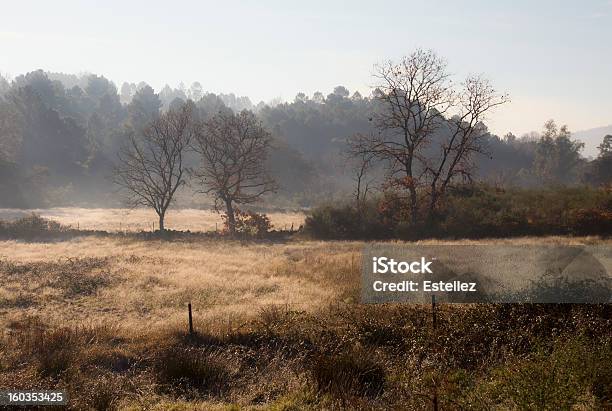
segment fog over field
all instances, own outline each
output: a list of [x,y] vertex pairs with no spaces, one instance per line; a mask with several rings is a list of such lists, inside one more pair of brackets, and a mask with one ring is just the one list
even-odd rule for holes
[[612,410],[612,48],[612,1],[401,1],[215,2],[210,0],[6,2],[0,14],[0,407],[43,408],[48,398],[52,409],[152,411]]
[[[95,208],[58,207],[46,209],[0,209],[0,220],[13,221],[27,216],[33,213],[57,222],[63,225],[84,230],[96,230],[112,232],[123,231],[133,232],[154,230],[157,224],[157,217],[153,211],[147,209]],[[208,210],[184,209],[177,209],[170,212],[167,218],[167,228],[173,230],[199,232],[208,232],[222,229],[223,221],[219,213]],[[279,230],[297,230],[304,222],[305,215],[300,212],[272,212],[268,213],[273,228]]]

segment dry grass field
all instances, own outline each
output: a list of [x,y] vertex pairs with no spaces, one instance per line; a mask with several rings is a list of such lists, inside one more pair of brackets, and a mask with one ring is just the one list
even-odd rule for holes
[[[35,213],[43,217],[56,221],[60,224],[83,230],[97,230],[113,232],[126,231],[151,231],[153,227],[158,228],[158,217],[152,209],[97,208],[59,207],[57,208],[24,210],[14,209],[0,209],[0,220],[14,220]],[[210,210],[186,209],[170,209],[166,217],[166,228],[172,230],[199,232],[213,231],[222,227],[222,220],[220,214]],[[297,230],[299,226],[303,224],[305,216],[300,212],[271,212],[266,214],[270,217],[274,229],[281,230],[286,230],[292,227]]]
[[357,285],[360,266],[358,243],[293,242],[286,244],[252,243],[243,244],[231,241],[165,242],[107,238],[86,237],[63,242],[43,243],[28,243],[13,241],[0,242],[0,307],[3,325],[23,315],[35,315],[55,325],[110,321],[134,329],[155,327],[186,320],[186,303],[193,302],[196,322],[218,319],[240,320],[271,304],[288,305],[297,309],[311,311],[335,301],[349,284]]
[[[192,303],[196,313],[196,322],[220,319],[239,321],[270,305],[288,306],[297,310],[314,311],[340,300],[356,302],[359,295],[362,243],[331,241],[292,241],[283,243],[206,240],[173,242],[157,240],[144,241],[127,238],[83,237],[65,241],[44,243],[13,241],[0,241],[0,322],[4,325],[24,315],[34,315],[53,325],[78,324],[82,322],[115,322],[134,329],[185,322],[187,302]],[[560,237],[494,240],[495,244],[600,244],[604,241],[586,237],[568,239]],[[419,244],[453,244],[449,241],[429,240]],[[493,243],[493,241],[464,241],[455,244]]]
[[[543,400],[561,406],[578,402],[587,410],[607,404],[612,384],[609,368],[611,312],[609,306],[579,307],[441,306],[439,331],[431,331],[429,307],[392,305],[364,306],[358,303],[362,242],[311,241],[295,239],[282,242],[199,239],[187,241],[136,240],[131,238],[91,236],[56,242],[0,241],[0,321],[3,332],[0,342],[0,386],[13,388],[52,387],[68,389],[73,409],[262,409],[285,410],[312,409],[428,409],[435,391],[445,409],[526,409]],[[593,238],[548,237],[493,241],[511,244],[612,244],[611,240]],[[193,303],[196,336],[187,336],[187,302]],[[552,363],[564,365],[560,374],[548,373]],[[592,341],[572,340],[565,336],[589,335]],[[545,341],[547,355],[533,348]],[[579,370],[585,362],[589,363],[588,376]],[[527,378],[536,388],[520,384]]]

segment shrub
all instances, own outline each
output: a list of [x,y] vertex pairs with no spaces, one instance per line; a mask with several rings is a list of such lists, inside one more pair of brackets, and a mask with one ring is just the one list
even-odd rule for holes
[[79,352],[83,347],[98,344],[103,340],[108,341],[114,339],[114,331],[106,327],[78,327],[74,328],[64,327],[53,329],[45,329],[41,323],[35,321],[27,325],[16,334],[17,346],[24,355],[34,358],[38,373],[43,376],[57,377],[74,365]]
[[[272,227],[269,217],[265,214],[262,214],[251,211],[243,211],[236,208],[234,217],[235,219],[235,229],[238,234],[260,238],[264,236]],[[229,232],[228,220],[227,215],[223,213],[222,218],[224,222],[224,231]]]
[[158,381],[172,388],[187,392],[191,389],[204,393],[214,394],[218,394],[226,388],[228,377],[228,372],[220,359],[215,357],[214,353],[210,353],[195,347],[177,347],[173,346],[164,348],[157,353],[154,365]]
[[318,238],[327,239],[336,239],[355,238],[359,236],[358,216],[356,210],[349,206],[336,208],[331,206],[325,206],[314,210],[306,219],[305,224],[305,231],[313,235]]
[[612,199],[612,194],[605,190],[585,187],[575,188],[527,189],[495,189],[485,186],[471,186],[449,193],[440,211],[440,217],[436,225],[438,233],[447,233],[459,237],[474,237],[497,236],[502,233],[508,236],[566,234],[594,235],[611,233],[612,218],[609,211]]
[[386,316],[365,316],[357,320],[357,325],[362,339],[366,344],[374,346],[387,346],[400,347],[405,342],[406,336],[403,328],[398,326],[398,322],[394,321],[395,317],[390,318]]
[[551,352],[545,349],[540,349],[526,359],[522,359],[502,367],[493,372],[490,396],[497,403],[511,404],[518,409],[573,409],[577,406],[592,408],[599,408],[588,398],[591,394],[603,409],[610,399],[612,392],[612,383],[609,362],[611,353],[610,345],[596,346],[578,337],[557,344]]
[[382,239],[392,237],[392,224],[385,219],[385,215],[380,213],[378,209],[378,203],[374,201],[370,201],[364,205],[361,210],[357,210],[353,207],[348,205],[334,206],[329,205],[317,208],[311,211],[310,215],[306,217],[304,228],[304,232],[317,238],[328,239],[354,239],[361,238]]
[[13,222],[0,221],[0,236],[11,238],[23,238],[28,239],[47,236],[65,232],[68,228],[55,221],[44,218],[39,215],[32,213],[31,215],[24,217]]
[[110,272],[107,258],[87,257],[89,258],[74,258],[62,259],[55,262],[39,262],[15,263],[8,261],[0,260],[0,272],[22,281],[26,279],[39,285],[61,290],[65,297],[69,298],[96,294],[99,289],[113,284],[116,280],[115,275]]
[[336,355],[322,355],[313,362],[312,373],[319,391],[328,393],[337,398],[344,398],[351,395],[374,397],[382,393],[386,378],[384,368],[380,363],[372,359],[372,353],[361,350],[348,350]]
[[117,376],[111,373],[105,373],[86,380],[84,386],[79,387],[82,396],[76,402],[72,399],[69,400],[74,409],[89,409],[102,411],[119,409],[118,405],[122,397],[125,395],[124,390],[129,384],[124,376]]
[[612,211],[600,209],[578,209],[580,210],[573,211],[570,218],[572,230],[573,233],[581,235],[588,234],[595,234],[604,235],[612,233]]
[[612,290],[610,287],[612,283],[609,278],[568,278],[560,271],[547,270],[544,274],[536,280],[531,282],[530,287],[517,293],[512,297],[521,302],[526,301],[536,301],[542,303],[581,303],[585,304],[594,303],[608,303],[612,295]]
[[457,188],[448,192],[433,218],[428,218],[424,209],[419,211],[420,218],[416,226],[410,223],[407,201],[397,194],[385,193],[379,198],[373,198],[359,211],[348,205],[328,205],[315,208],[307,218],[304,231],[317,238],[328,239],[373,239],[396,238],[415,240],[421,238],[465,238],[506,237],[532,235],[609,235],[612,231],[612,191],[587,187],[571,188],[529,189],[501,189],[480,185],[472,185]]

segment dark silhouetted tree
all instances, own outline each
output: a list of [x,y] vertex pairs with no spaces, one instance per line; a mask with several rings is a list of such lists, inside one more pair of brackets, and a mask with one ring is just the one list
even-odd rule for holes
[[187,182],[187,170],[184,158],[192,137],[192,114],[194,107],[190,104],[185,104],[180,110],[167,112],[151,122],[144,130],[142,134],[132,134],[127,145],[122,148],[118,156],[118,163],[114,171],[114,182],[122,188],[126,195],[126,202],[130,207],[143,206],[153,208],[159,218],[159,230],[163,232],[165,228],[164,223],[166,212],[173,201],[176,191]]
[[384,186],[399,191],[407,190],[411,224],[416,225],[421,197],[429,194],[428,212],[431,216],[448,185],[458,177],[471,177],[473,171],[472,154],[483,151],[480,138],[486,130],[482,123],[484,114],[492,108],[507,101],[507,97],[498,95],[487,81],[479,77],[469,77],[463,85],[463,89],[458,91],[453,87],[446,69],[446,62],[432,51],[417,50],[397,63],[390,61],[378,66],[375,76],[379,81],[372,95],[378,104],[372,118],[378,133],[362,134],[352,139],[353,151],[358,157],[382,161],[387,167],[387,180]]
[[478,76],[472,76],[465,81],[463,90],[459,94],[455,106],[457,113],[445,122],[445,128],[438,142],[438,151],[429,158],[425,157],[426,170],[425,176],[428,180],[429,190],[429,205],[428,210],[429,218],[433,218],[439,201],[444,195],[450,184],[457,179],[472,182],[475,169],[474,154],[486,154],[487,151],[484,138],[488,132],[483,122],[487,113],[495,107],[508,101],[507,95],[498,95],[491,85],[489,81]]
[[271,142],[271,135],[262,125],[252,112],[245,110],[235,115],[231,110],[227,109],[220,112],[196,128],[194,143],[194,149],[201,155],[201,164],[194,173],[202,187],[201,192],[214,195],[215,201],[215,206],[218,210],[221,204],[225,207],[228,228],[231,234],[235,234],[236,227],[235,212],[235,205],[256,202],[263,194],[276,190],[276,183],[269,175],[265,167]]
[[368,153],[375,159],[383,161],[387,165],[389,182],[408,190],[411,220],[413,225],[417,223],[418,203],[418,190],[423,170],[418,168],[424,147],[435,131],[443,122],[443,116],[453,105],[455,98],[446,68],[446,62],[431,51],[418,50],[397,63],[389,61],[377,67],[375,76],[379,81],[374,96],[380,106],[372,118],[379,132],[363,136],[353,141],[356,146],[354,151],[358,153]]

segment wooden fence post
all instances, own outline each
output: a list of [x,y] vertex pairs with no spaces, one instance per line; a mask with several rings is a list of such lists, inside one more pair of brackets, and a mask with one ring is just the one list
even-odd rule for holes
[[[436,336],[435,330],[437,329],[436,306],[435,296],[433,293],[431,297],[432,313],[432,324],[434,332],[434,334],[433,338],[436,338],[437,334]],[[438,411],[437,385],[437,381],[434,380],[434,389],[432,401],[433,410]]]
[[191,303],[188,303],[188,309],[189,327],[189,334],[192,335],[193,335],[194,332],[193,327],[192,311],[192,307]]

